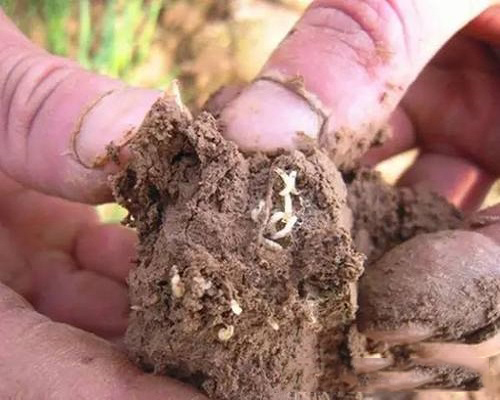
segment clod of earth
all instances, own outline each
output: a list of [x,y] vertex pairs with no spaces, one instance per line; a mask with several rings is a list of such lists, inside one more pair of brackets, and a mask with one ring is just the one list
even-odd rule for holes
[[222,137],[213,116],[203,112],[194,120],[171,100],[165,97],[154,105],[131,145],[131,161],[113,182],[116,199],[130,211],[127,223],[139,232],[138,265],[129,278],[132,308],[126,342],[133,360],[147,370],[175,377],[198,387],[213,399],[230,400],[243,399],[247,400],[288,398],[290,393],[330,392],[337,399],[357,398],[357,394],[349,393],[355,386],[350,362],[352,354],[363,354],[362,340],[353,340],[357,300],[356,286],[366,262],[376,261],[392,247],[418,234],[458,226],[462,218],[452,207],[436,196],[427,193],[389,187],[373,172],[361,170],[342,175],[326,154],[314,147],[288,152],[242,154],[235,145]]

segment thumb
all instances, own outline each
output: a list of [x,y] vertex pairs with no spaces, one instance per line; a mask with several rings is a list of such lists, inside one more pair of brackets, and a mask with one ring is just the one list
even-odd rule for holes
[[329,151],[338,165],[346,166],[367,149],[410,85],[433,56],[455,33],[493,4],[497,0],[355,0],[315,0],[272,56],[253,83],[223,111],[221,117],[226,129],[226,135],[248,150],[268,150],[296,147],[301,132],[313,138]]
[[55,323],[35,312],[31,308],[23,299],[5,286],[0,283],[0,363],[0,375],[2,379],[0,386],[0,398],[20,398],[28,400],[43,399],[63,400],[72,398],[97,399],[141,399],[154,400],[167,399],[190,400],[203,400],[204,397],[187,387],[170,379],[143,374],[129,363],[125,357],[109,343],[97,337],[64,324]]
[[29,42],[0,10],[0,169],[24,185],[48,193],[79,201],[94,202],[105,200],[110,193],[107,189],[105,168],[90,168],[106,154],[106,148],[110,143],[121,144],[140,124],[156,99],[162,95],[159,91],[129,88],[119,81],[87,72],[71,61],[50,55]]

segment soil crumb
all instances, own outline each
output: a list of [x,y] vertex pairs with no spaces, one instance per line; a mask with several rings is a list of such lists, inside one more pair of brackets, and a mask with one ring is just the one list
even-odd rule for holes
[[244,154],[221,136],[216,120],[209,113],[202,113],[194,120],[180,110],[171,99],[165,97],[155,104],[130,146],[130,161],[124,170],[113,178],[114,197],[130,211],[126,223],[137,229],[139,236],[138,265],[129,278],[131,310],[126,342],[132,359],[146,370],[174,377],[196,386],[211,398],[219,400],[330,399],[356,399],[362,396],[352,392],[357,383],[350,365],[351,356],[363,354],[365,341],[359,338],[354,325],[357,308],[357,283],[366,264],[374,262],[392,247],[418,234],[452,228],[460,224],[461,216],[443,200],[429,193],[389,187],[374,173],[362,169],[343,177],[329,156],[316,148],[306,147],[300,151]]

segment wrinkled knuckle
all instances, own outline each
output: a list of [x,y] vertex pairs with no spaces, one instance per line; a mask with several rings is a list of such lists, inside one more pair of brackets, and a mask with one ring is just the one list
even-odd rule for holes
[[26,53],[17,54],[13,57],[5,57],[2,68],[2,73],[5,77],[2,89],[1,98],[4,124],[8,134],[17,127],[20,121],[23,121],[23,117],[26,112],[23,106],[26,99],[26,95],[29,88],[32,77],[32,68],[36,65],[39,55],[28,52]]
[[355,56],[358,62],[368,67],[389,62],[394,54],[398,54],[405,50],[407,45],[406,30],[403,14],[396,0],[315,0],[302,19],[303,29],[316,31],[330,51],[334,51],[338,48],[343,50],[347,47]]
[[23,54],[16,53],[15,58],[6,57],[0,66],[0,70],[4,78],[0,100],[2,113],[3,126],[6,142],[10,144],[17,157],[23,158],[21,153],[26,147],[26,143],[37,121],[41,111],[43,110],[55,89],[67,73],[67,66],[63,60],[55,57],[48,56],[42,52],[29,50]]

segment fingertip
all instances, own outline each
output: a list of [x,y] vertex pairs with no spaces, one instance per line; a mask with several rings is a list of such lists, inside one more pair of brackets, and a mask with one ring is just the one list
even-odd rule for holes
[[81,268],[101,274],[122,283],[124,283],[132,267],[133,269],[136,256],[137,236],[134,230],[115,224],[100,224],[91,226],[80,232],[76,240],[75,247],[75,256]]
[[439,194],[445,198],[458,208],[468,213],[478,210],[495,181],[495,178],[471,161],[461,157],[441,154],[429,153],[422,153],[413,164],[403,175],[397,184],[401,186],[424,187],[434,192]]

